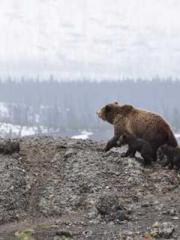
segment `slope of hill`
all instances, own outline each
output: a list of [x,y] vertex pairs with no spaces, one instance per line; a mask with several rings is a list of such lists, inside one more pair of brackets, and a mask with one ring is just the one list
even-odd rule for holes
[[153,163],[152,167],[144,168],[140,160],[136,160],[132,158],[120,158],[120,152],[125,149],[113,149],[107,153],[102,152],[104,144],[91,141],[92,140],[80,140],[65,138],[41,137],[27,137],[16,140],[20,142],[20,152],[9,155],[0,154],[0,239],[7,240],[21,240],[25,239],[30,240],[65,240],[76,239],[80,240],[105,239],[116,240],[130,239],[134,240],[171,239],[179,239],[180,233],[180,223],[179,219],[180,207],[179,203],[180,193],[180,180],[179,173],[174,170],[164,169],[157,163]]

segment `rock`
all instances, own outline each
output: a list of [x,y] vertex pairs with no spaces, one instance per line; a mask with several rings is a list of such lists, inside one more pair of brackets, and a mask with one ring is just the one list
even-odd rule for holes
[[151,231],[151,235],[154,237],[161,237],[167,239],[169,239],[172,235],[175,229],[175,226],[170,222],[165,222],[161,223],[157,222],[153,224]]
[[19,141],[15,140],[10,140],[10,139],[6,141],[5,141],[3,153],[6,154],[10,154],[18,152],[17,153],[20,151],[20,145]]
[[28,202],[27,196],[28,196],[26,177],[28,175],[24,168],[20,166],[18,161],[16,158],[8,157],[7,157],[4,155],[0,157],[0,223],[5,223],[9,221],[16,220],[24,215],[27,208]]
[[60,231],[61,232],[57,232],[56,235],[57,236],[54,236],[53,240],[69,240],[73,239],[73,237],[71,233],[70,232]]
[[171,208],[171,209],[166,210],[162,212],[162,214],[171,216],[171,219],[173,220],[177,220],[180,218],[176,215],[178,215],[177,210],[175,208]]
[[3,154],[9,154],[18,153],[20,150],[20,141],[13,139],[14,140],[10,139],[5,140],[1,139],[0,142],[0,153]]
[[130,219],[128,217],[127,211],[119,201],[119,199],[117,195],[116,194],[108,195],[110,194],[106,194],[102,196],[101,196],[98,201],[96,206],[98,211],[105,220],[110,221],[114,221],[119,222]]
[[65,158],[68,158],[72,156],[78,152],[75,150],[76,149],[71,148],[67,150],[64,155]]
[[179,220],[179,217],[178,216],[174,216],[170,219],[175,220]]
[[148,207],[153,205],[152,202],[148,201],[145,201],[141,203],[141,206],[144,207]]
[[[25,229],[34,229],[28,237],[38,240],[60,240],[64,239],[83,240],[107,240],[126,240],[124,239],[143,240],[166,239],[177,240],[180,235],[180,223],[179,219],[180,207],[179,202],[180,194],[179,187],[180,179],[177,171],[170,171],[160,166],[157,162],[152,164],[151,168],[145,168],[134,158],[121,158],[120,153],[125,150],[118,148],[114,148],[110,151],[106,153],[103,152],[104,144],[99,143],[87,140],[78,140],[58,137],[40,136],[34,137],[26,137],[14,140],[20,143],[20,151],[12,154],[0,154],[0,239],[5,240],[18,240],[25,236],[27,240],[27,232],[24,236]],[[158,219],[158,223],[149,229],[154,219]],[[6,141],[0,138],[0,147],[5,145]]]
[[24,230],[15,232],[15,236],[17,237],[17,240],[35,240],[34,236],[33,238],[34,230],[32,229],[26,229]]

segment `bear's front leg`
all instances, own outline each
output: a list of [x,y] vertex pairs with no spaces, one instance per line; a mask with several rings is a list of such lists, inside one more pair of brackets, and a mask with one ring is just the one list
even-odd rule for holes
[[116,147],[117,145],[118,137],[115,136],[111,139],[110,139],[106,145],[106,146],[104,150],[105,152],[109,151],[112,147]]
[[136,150],[132,149],[133,148],[128,148],[127,152],[121,154],[121,157],[129,157],[127,156],[131,157],[135,157]]

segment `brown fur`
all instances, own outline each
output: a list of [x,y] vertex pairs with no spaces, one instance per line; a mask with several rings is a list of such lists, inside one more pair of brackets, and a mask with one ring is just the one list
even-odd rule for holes
[[161,148],[158,149],[158,153],[161,157],[160,161],[161,160],[166,156],[166,160],[167,159],[164,165],[165,166],[169,166],[170,169],[171,167],[171,169],[175,167],[178,169],[180,169],[180,147],[173,147],[166,144],[163,145],[159,147]]
[[159,115],[151,112],[136,108],[131,105],[121,105],[116,102],[114,103],[108,104],[101,108],[97,113],[99,118],[103,119],[103,120],[108,122],[114,126],[114,137],[108,142],[106,146],[105,151],[107,151],[111,148],[117,145],[117,142],[120,136],[125,132],[133,135],[136,137],[141,138],[149,142],[152,147],[154,152],[154,156],[156,155],[156,151],[158,147],[164,144],[168,144],[175,147],[177,146],[177,142],[171,129],[168,123]]
[[151,163],[153,159],[153,150],[149,142],[145,141],[144,139],[138,138],[137,138],[131,134],[125,133],[124,134],[120,136],[119,141],[118,139],[117,143],[119,146],[127,144],[128,146],[128,150],[127,152],[122,154],[121,156],[125,157],[128,156],[135,157],[136,152],[137,152],[141,153],[141,157],[142,156],[144,160],[144,164],[146,165],[151,164]]

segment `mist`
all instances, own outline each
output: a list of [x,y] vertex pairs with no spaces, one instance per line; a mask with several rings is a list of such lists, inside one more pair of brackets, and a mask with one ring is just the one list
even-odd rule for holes
[[112,126],[98,119],[96,115],[97,109],[110,102],[117,101],[134,105],[134,106],[156,112],[161,115],[169,122],[176,133],[180,131],[180,109],[179,104],[180,80],[180,31],[179,22],[180,2],[176,0],[129,0],[125,1],[121,0],[75,0],[34,0],[30,1],[10,0],[1,0],[0,23],[1,34],[0,45],[0,57],[1,61],[0,76],[0,136],[6,137],[36,134],[45,134],[97,139],[108,139],[112,134]]
[[170,79],[162,79],[156,78],[151,81],[141,80],[135,81],[131,79],[126,79],[119,81],[103,81],[99,82],[95,81],[59,81],[52,76],[46,81],[35,79],[22,79],[19,81],[14,81],[10,78],[5,81],[0,81],[0,121],[1,123],[0,132],[7,128],[3,135],[8,136],[19,136],[29,134],[44,134],[68,136],[72,137],[78,135],[83,135],[82,131],[93,139],[100,140],[109,138],[112,134],[112,126],[97,118],[96,112],[99,108],[110,102],[118,101],[121,104],[131,104],[139,108],[143,108],[160,114],[171,123],[174,130],[178,132],[180,128],[180,105],[179,107],[180,97],[179,93],[180,85],[180,80],[173,81]]
[[180,73],[179,65],[180,59],[180,31],[179,22],[180,2],[177,0],[111,0],[99,0],[98,2],[95,0],[33,0],[29,1],[13,0],[1,0],[0,23],[1,34],[0,45],[0,54],[1,64],[0,75],[3,77],[19,77],[23,76],[30,77],[34,77],[38,76],[43,79],[48,78],[51,74],[58,78],[77,80],[86,78],[91,79],[107,79],[131,78],[135,79],[140,78],[151,79],[157,76],[164,78],[169,77],[178,78]]

